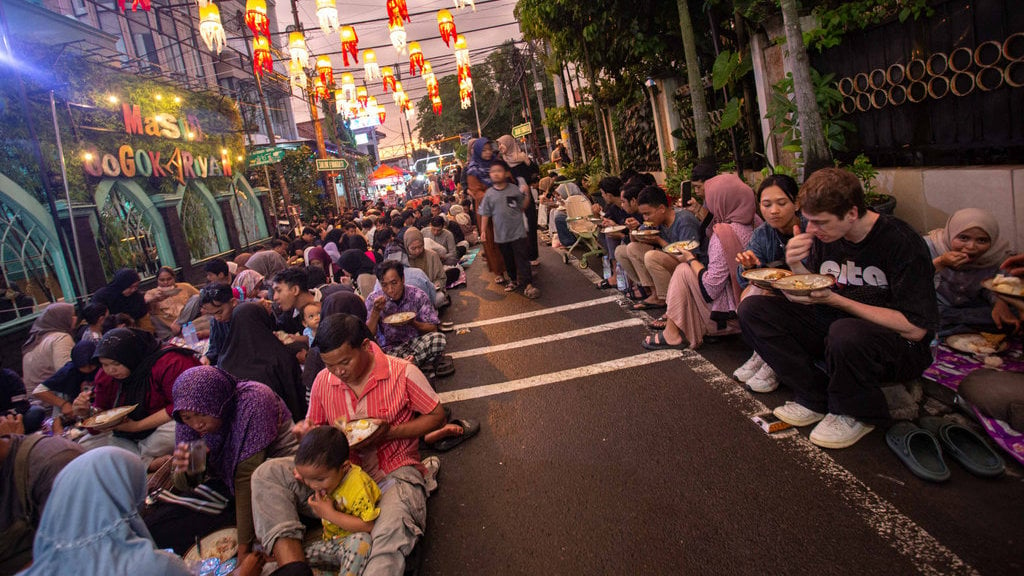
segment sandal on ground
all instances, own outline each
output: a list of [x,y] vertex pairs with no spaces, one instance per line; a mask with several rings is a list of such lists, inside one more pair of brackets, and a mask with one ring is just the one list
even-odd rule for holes
[[663,332],[657,332],[646,337],[642,343],[642,346],[646,349],[651,350],[674,349],[685,349],[685,342],[681,341],[679,344],[673,345],[668,343],[665,339]]
[[449,422],[455,424],[461,427],[463,431],[462,435],[453,436],[443,439],[435,443],[430,447],[440,452],[445,452],[454,448],[466,440],[476,435],[480,429],[480,424],[476,421],[468,419],[454,419]]
[[436,377],[446,377],[455,373],[455,369],[453,357],[449,355],[443,355],[434,363],[434,373]]
[[886,442],[899,459],[906,465],[913,474],[925,480],[933,482],[942,482],[948,480],[950,476],[950,471],[942,457],[942,453],[938,440],[932,433],[904,420],[895,424],[886,433]]
[[647,327],[650,329],[659,331],[665,329],[667,325],[667,317],[663,315],[657,319],[649,323],[648,323]]
[[513,292],[518,288],[518,284],[513,282],[509,282],[504,289],[504,290],[507,294],[509,292]]
[[597,285],[597,289],[602,289],[600,290],[613,288],[616,286],[612,284],[611,284],[608,279],[604,279],[598,284]]
[[641,301],[634,305],[632,309],[637,311],[648,310],[655,310],[667,308],[667,304],[664,303],[660,304],[653,304],[649,302],[645,301]]
[[523,294],[526,298],[531,299],[537,299],[540,295],[540,291],[535,286],[529,285],[524,289]]
[[499,276],[495,278],[495,283],[498,285],[503,285],[507,283],[509,281],[503,276]]
[[631,290],[626,292],[625,296],[631,300],[638,301],[644,300],[649,297],[650,293],[646,289],[641,286],[636,286]]
[[994,451],[984,439],[967,427],[939,417],[924,417],[919,420],[921,427],[930,432],[938,439],[947,454],[962,465],[971,473],[983,477],[993,477],[1001,475],[1005,469],[1005,464],[1002,458]]

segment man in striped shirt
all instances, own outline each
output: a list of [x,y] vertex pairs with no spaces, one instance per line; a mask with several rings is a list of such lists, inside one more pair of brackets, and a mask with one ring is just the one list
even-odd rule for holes
[[[444,414],[440,400],[421,371],[406,360],[386,355],[375,342],[367,326],[355,316],[339,314],[324,319],[319,327],[316,341],[326,367],[314,381],[306,420],[296,425],[293,431],[300,437],[314,426],[329,425],[340,419],[348,421],[365,418],[381,418],[384,430],[379,436],[352,447],[351,460],[374,478],[382,490],[381,513],[374,525],[372,550],[365,569],[364,575],[400,575],[404,572],[405,554],[411,551],[426,524],[426,485],[418,451],[418,438],[443,426]],[[252,477],[253,510],[257,535],[265,548],[272,551],[280,566],[289,570],[288,574],[310,574],[302,548],[304,529],[299,513],[313,517],[306,502],[312,493],[296,475],[292,458],[271,459],[259,467]]]

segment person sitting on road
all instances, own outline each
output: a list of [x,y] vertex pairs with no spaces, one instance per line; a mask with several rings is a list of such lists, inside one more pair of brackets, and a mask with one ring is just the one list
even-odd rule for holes
[[[364,322],[352,315],[336,314],[323,319],[316,341],[327,369],[319,373],[314,383],[307,418],[292,429],[301,438],[314,427],[329,425],[340,419],[349,421],[366,418],[383,418],[385,430],[378,438],[351,450],[350,460],[362,468],[381,488],[380,513],[372,529],[372,549],[364,573],[368,576],[403,574],[406,553],[413,548],[426,526],[427,469],[421,464],[417,443],[420,437],[440,427],[444,419],[443,406],[424,375],[417,367],[402,359],[385,354]],[[314,492],[296,478],[294,458],[277,458],[262,464],[253,475],[253,492],[263,497],[252,500],[257,536],[265,548],[272,552],[280,567],[295,574],[310,574],[302,544],[305,527],[299,513],[310,514],[305,504]],[[387,268],[389,278],[398,270]]]
[[[629,215],[622,206],[622,181],[617,177],[611,176],[602,179],[599,184],[599,189],[605,203],[601,227],[624,225]],[[602,280],[598,287],[602,289],[614,287],[616,282],[615,274],[616,264],[614,254],[617,247],[625,241],[627,236],[622,232],[613,232],[611,233],[603,233],[603,239],[609,258],[611,276]]]
[[273,279],[273,302],[280,311],[277,317],[277,329],[291,335],[301,335],[303,329],[301,311],[304,306],[310,302],[319,300],[319,293],[314,293],[310,291],[308,272],[303,267],[291,267],[277,273]]
[[162,341],[181,334],[182,325],[178,321],[182,311],[191,297],[199,293],[195,287],[186,282],[177,282],[174,270],[166,265],[159,269],[156,277],[157,286],[146,293],[145,298],[149,306],[149,312],[154,328],[156,337]]
[[440,309],[448,305],[450,301],[445,291],[447,283],[447,277],[444,265],[436,252],[425,248],[423,234],[417,228],[409,228],[406,232],[404,243],[408,265],[422,271],[435,289],[435,293],[433,301],[435,308]]
[[58,411],[69,418],[73,416],[73,408],[72,403],[82,391],[83,384],[92,383],[99,366],[99,362],[94,356],[97,342],[90,340],[83,340],[74,345],[71,351],[70,360],[60,369],[44,381],[36,386],[31,395],[56,407],[53,417],[59,416]]
[[[854,444],[878,424],[889,422],[889,409],[879,384],[916,378],[930,365],[932,358],[929,345],[939,322],[931,259],[923,239],[908,225],[897,218],[867,210],[862,185],[854,174],[838,168],[822,168],[811,175],[804,184],[798,199],[808,223],[806,233],[796,228],[786,250],[786,261],[796,274],[815,272],[835,276],[839,289],[818,289],[805,296],[786,293],[786,299],[755,295],[742,300],[738,312],[745,339],[795,393],[795,400],[773,410],[776,417],[796,427],[818,423],[810,435],[810,442],[826,448],[844,448]],[[824,372],[814,364],[824,359]]]
[[304,306],[302,311],[303,317],[303,323],[304,327],[303,334],[307,339],[311,348],[321,319],[321,302],[310,302]]
[[60,396],[39,385],[64,367],[71,359],[71,354],[75,344],[71,333],[77,325],[74,306],[68,303],[57,302],[49,304],[33,323],[29,331],[28,337],[21,348],[22,358],[22,368],[25,390],[66,416],[71,416],[73,412],[70,400]]
[[[803,229],[807,226],[799,212],[798,200],[799,186],[791,176],[775,174],[765,178],[758,187],[758,203],[765,222],[755,229],[744,251],[736,257],[742,270],[764,267],[786,269],[785,248],[796,227]],[[733,373],[734,378],[746,384],[753,391],[763,393],[774,391],[779,384],[774,370],[755,351],[750,358]],[[738,279],[744,290],[742,298],[754,295],[770,295],[775,293],[749,284],[741,275]]]
[[[659,249],[676,242],[691,240],[699,241],[699,223],[691,213],[682,209],[673,209],[669,205],[666,193],[657,186],[647,186],[640,192],[637,201],[646,229],[657,229],[659,234],[647,236],[635,236],[629,244],[619,246],[616,250],[615,257],[630,279],[640,287],[646,298],[634,306],[634,310],[642,310],[664,308],[670,277],[681,261]],[[697,257],[702,260],[704,255],[698,252]]]
[[452,232],[446,228],[446,223],[445,218],[439,215],[432,218],[429,226],[422,228],[422,232],[424,239],[431,239],[443,248],[443,252],[439,252],[442,262],[447,265],[453,265],[457,264],[461,255],[465,253],[464,248],[460,254],[456,239]]
[[227,261],[221,258],[213,258],[204,265],[204,270],[208,284],[231,284],[233,277],[230,271]]
[[76,340],[91,340],[97,343],[101,338],[103,333],[102,328],[103,323],[109,315],[109,311],[106,305],[98,302],[92,302],[81,308],[82,324],[76,333]]
[[123,268],[116,272],[109,284],[95,292],[91,301],[106,305],[111,316],[121,313],[129,315],[135,324],[148,331],[152,331],[152,326],[148,316],[148,307],[145,296],[138,291],[141,280],[138,272],[132,268]]
[[559,208],[549,210],[549,218],[555,231],[555,237],[560,245],[567,249],[573,245],[576,241],[576,237],[569,228],[568,223],[568,215],[563,206],[565,202],[570,196],[585,195],[579,186],[574,182],[562,182],[555,190],[554,199]]
[[227,339],[232,314],[239,301],[236,290],[226,284],[213,284],[205,286],[200,292],[201,313],[209,318],[210,333],[207,350],[199,360],[204,365],[217,365]]
[[643,344],[644,348],[655,349],[681,346],[685,339],[690,349],[698,349],[706,335],[720,335],[738,332],[737,326],[729,326],[728,321],[734,319],[741,292],[735,260],[751,237],[755,218],[755,200],[753,190],[736,175],[731,173],[714,177],[707,182],[705,188],[705,199],[716,219],[709,245],[707,266],[703,265],[691,251],[683,250],[675,258],[683,265],[676,266],[670,280],[666,295],[667,303],[665,331],[647,337]]
[[[450,375],[454,370],[450,357],[445,357],[446,337],[438,331],[439,319],[432,301],[424,291],[405,282],[405,269],[400,262],[388,261],[378,264],[376,272],[380,285],[366,298],[367,322],[370,331],[376,338],[382,349],[391,355],[408,359],[416,365],[440,376]],[[416,314],[403,324],[383,321],[400,312],[410,312]]]
[[925,238],[935,269],[935,279],[941,323],[938,337],[967,332],[1000,332],[1011,326],[1014,332],[1020,328],[1020,319],[1007,302],[981,286],[981,282],[996,275],[1000,265],[1010,254],[1008,241],[1000,238],[999,226],[994,216],[986,210],[975,208],[960,209],[950,216],[945,227],[931,231]]

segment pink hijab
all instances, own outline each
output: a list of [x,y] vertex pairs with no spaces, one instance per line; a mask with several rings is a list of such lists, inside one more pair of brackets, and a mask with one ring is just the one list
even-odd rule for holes
[[[706,181],[704,186],[705,204],[713,216],[713,235],[718,237],[728,262],[734,262],[737,255],[745,249],[730,224],[738,224],[753,227],[756,216],[756,196],[752,188],[733,172],[716,176]],[[730,266],[730,277],[736,297],[741,293],[736,266]]]

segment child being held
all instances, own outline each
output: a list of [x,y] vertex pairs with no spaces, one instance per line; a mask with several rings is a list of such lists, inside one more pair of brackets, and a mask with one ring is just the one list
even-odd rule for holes
[[308,338],[309,346],[312,347],[320,321],[321,315],[321,302],[311,302],[302,308],[302,320],[305,327],[302,334]]
[[345,435],[338,429],[328,426],[320,426],[309,431],[301,441],[294,459],[296,477],[315,493],[306,501],[314,513],[323,521],[323,540],[306,546],[305,555],[313,566],[338,567],[338,574],[359,576],[370,553],[372,540],[370,534],[380,513],[379,502],[382,494],[374,480],[359,467],[349,462],[349,447]]

